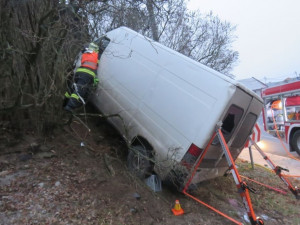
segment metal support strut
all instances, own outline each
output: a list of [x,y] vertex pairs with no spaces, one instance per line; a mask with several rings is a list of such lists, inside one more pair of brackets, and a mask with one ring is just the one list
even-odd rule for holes
[[300,197],[300,189],[296,188],[298,187],[293,187],[290,181],[281,173],[283,170],[289,172],[289,170],[281,167],[280,166],[276,166],[270,159],[261,149],[250,137],[249,139],[252,145],[256,146],[255,147],[262,156],[264,158],[271,168],[280,179],[285,183],[288,188],[294,195],[299,201]]
[[237,224],[243,224],[226,215],[196,198],[187,193],[187,190],[195,174],[197,169],[201,163],[211,144],[215,136],[217,135],[224,153],[235,182],[239,193],[242,198],[243,203],[247,211],[248,216],[252,225],[263,225],[264,223],[262,219],[256,217],[252,205],[249,192],[250,191],[254,192],[254,190],[249,187],[241,178],[236,167],[233,159],[225,140],[221,130],[221,126],[219,124],[216,128],[216,132],[213,135],[204,151],[202,153],[193,171],[191,176],[185,186],[182,192],[186,195],[190,197],[209,208],[228,219]]

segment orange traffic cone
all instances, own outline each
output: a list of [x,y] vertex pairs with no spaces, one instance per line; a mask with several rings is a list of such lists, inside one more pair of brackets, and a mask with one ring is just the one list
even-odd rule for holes
[[179,204],[179,200],[176,200],[175,203],[175,205],[173,209],[172,210],[173,214],[176,216],[184,214],[184,211],[181,207],[180,202]]

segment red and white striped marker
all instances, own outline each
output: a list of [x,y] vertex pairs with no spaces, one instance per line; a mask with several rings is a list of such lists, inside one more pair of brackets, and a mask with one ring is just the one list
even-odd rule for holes
[[[252,138],[253,142],[258,143],[260,141],[261,135],[261,131],[257,123],[256,123],[253,129],[252,135],[251,136],[251,140]],[[249,147],[252,145],[248,142],[250,141],[248,139],[244,147],[247,148],[245,147]]]

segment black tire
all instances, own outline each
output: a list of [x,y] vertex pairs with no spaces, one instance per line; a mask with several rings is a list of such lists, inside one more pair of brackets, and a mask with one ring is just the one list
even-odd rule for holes
[[295,150],[300,156],[300,130],[297,130],[294,134],[291,141],[291,145],[293,150]]
[[152,162],[152,157],[151,152],[147,151],[143,146],[138,145],[136,146],[132,146],[129,150],[127,161],[129,171],[141,179],[147,178],[148,177],[152,174],[154,165]]

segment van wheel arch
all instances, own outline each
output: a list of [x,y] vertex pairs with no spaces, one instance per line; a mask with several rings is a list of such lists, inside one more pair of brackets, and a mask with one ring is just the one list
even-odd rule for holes
[[146,178],[152,174],[154,166],[153,157],[153,148],[145,138],[139,136],[135,138],[134,138],[130,146],[129,147],[127,159],[128,170],[141,179]]
[[131,146],[137,146],[139,145],[144,147],[147,151],[152,152],[153,152],[153,148],[152,146],[144,137],[140,136],[137,136],[133,138],[131,142]]

